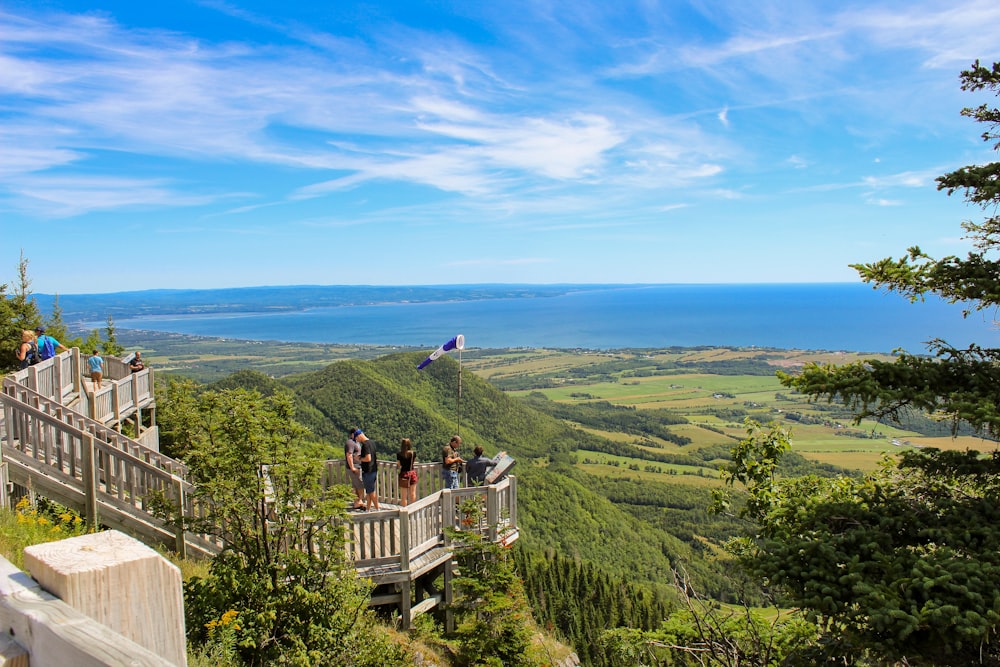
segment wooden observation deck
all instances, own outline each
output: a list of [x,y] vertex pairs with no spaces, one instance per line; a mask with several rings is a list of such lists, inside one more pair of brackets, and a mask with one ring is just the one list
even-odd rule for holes
[[[186,464],[159,453],[156,423],[143,427],[142,411],[155,411],[153,376],[150,368],[133,374],[122,360],[105,358],[108,373],[101,391],[93,392],[81,375],[81,354],[75,349],[4,378],[0,395],[0,500],[9,506],[8,483],[52,499],[80,513],[90,525],[113,527],[150,545],[164,545],[184,556],[211,557],[225,546],[217,537],[180,530],[154,515],[147,501],[153,491],[166,497],[189,518],[205,517],[208,508],[196,501]],[[396,464],[379,462],[378,478],[381,511],[354,513],[344,523],[348,553],[359,575],[375,583],[371,605],[397,605],[404,627],[417,615],[451,599],[452,555],[447,528],[475,532],[492,541],[508,545],[518,538],[516,478],[511,476],[488,486],[444,490],[439,464],[417,464],[419,501],[401,508]],[[325,461],[324,484],[347,484],[344,459]],[[464,514],[462,508],[477,499],[486,519],[477,521]],[[140,439],[131,439],[120,432],[122,422],[133,419]],[[445,587],[439,592],[431,585],[443,573]]]

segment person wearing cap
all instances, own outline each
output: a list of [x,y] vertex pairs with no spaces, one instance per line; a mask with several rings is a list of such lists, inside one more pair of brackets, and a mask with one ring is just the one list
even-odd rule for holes
[[366,496],[366,503],[365,510],[380,509],[376,488],[378,471],[377,460],[376,443],[368,438],[359,428],[355,433],[354,438],[361,448],[361,455],[359,459],[361,466],[361,474]]
[[345,456],[350,482],[355,495],[355,501],[352,508],[356,510],[363,508],[365,499],[364,486],[361,475],[361,464],[360,460],[361,452],[361,447],[354,437],[362,433],[360,429],[350,429],[348,440],[345,446]]
[[460,436],[456,435],[450,439],[448,444],[442,449],[442,475],[444,479],[445,488],[454,490],[459,488],[459,472],[464,461],[458,454],[462,441]]
[[69,348],[66,347],[53,337],[45,334],[46,330],[42,325],[34,329],[37,336],[37,345],[39,353],[39,359],[43,361],[50,358],[54,357],[58,350],[69,351]]

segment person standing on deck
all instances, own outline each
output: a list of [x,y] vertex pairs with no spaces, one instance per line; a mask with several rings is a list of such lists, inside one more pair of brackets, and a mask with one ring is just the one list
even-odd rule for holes
[[468,481],[470,485],[481,486],[485,483],[485,478],[488,470],[498,465],[495,460],[485,456],[483,447],[477,445],[474,449],[474,457],[466,463],[466,469],[468,477]]
[[129,367],[132,373],[136,373],[142,371],[145,367],[139,351],[136,351],[132,359],[129,364]]
[[46,335],[46,328],[41,326],[34,329],[37,336],[37,343],[39,354],[39,359],[43,361],[55,356],[58,350],[65,351],[70,350],[52,336]]
[[87,361],[91,376],[91,378],[95,386],[95,391],[101,389],[104,366],[104,362],[103,358],[99,356],[98,351],[95,349]]
[[370,511],[374,507],[375,511],[380,509],[377,493],[377,450],[376,443],[367,437],[361,430],[357,428],[354,437],[361,447],[361,454],[360,459],[363,485],[366,496],[366,511]]
[[363,508],[365,499],[364,490],[364,486],[361,475],[361,446],[355,439],[356,435],[361,433],[360,429],[351,429],[345,448],[345,458],[350,482],[356,498],[352,508],[356,510]]
[[411,503],[416,501],[416,490],[418,479],[417,473],[414,468],[415,460],[415,451],[413,450],[411,441],[407,438],[402,438],[400,449],[397,454],[397,459],[399,466],[399,479],[401,503],[404,507]]
[[459,472],[464,461],[458,454],[462,441],[460,436],[456,435],[450,439],[449,444],[444,447],[442,451],[442,475],[444,479],[445,488],[454,490],[459,488]]
[[19,362],[19,368],[23,370],[39,361],[38,355],[38,351],[35,334],[29,330],[22,330],[21,341],[16,351],[16,357]]

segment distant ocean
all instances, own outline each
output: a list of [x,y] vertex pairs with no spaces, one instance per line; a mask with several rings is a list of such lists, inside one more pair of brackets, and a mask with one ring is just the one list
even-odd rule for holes
[[925,352],[925,342],[938,337],[956,345],[996,345],[997,330],[992,321],[993,312],[973,313],[963,320],[960,307],[934,298],[913,304],[898,295],[881,293],[864,284],[771,284],[767,285],[708,285],[606,286],[550,297],[495,299],[314,308],[294,312],[224,315],[154,316],[116,320],[117,327],[241,339],[436,347],[457,333],[464,334],[467,347],[486,348],[527,347],[605,349],[722,346],[885,352],[901,347],[911,352]]

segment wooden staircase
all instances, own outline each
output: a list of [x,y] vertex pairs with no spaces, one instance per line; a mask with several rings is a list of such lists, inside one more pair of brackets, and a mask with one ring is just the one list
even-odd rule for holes
[[[211,557],[225,546],[219,537],[183,531],[154,515],[149,501],[155,495],[166,499],[187,518],[203,518],[208,508],[196,500],[186,464],[161,454],[157,448],[125,436],[112,426],[153,402],[152,383],[144,389],[140,378],[127,377],[111,383],[98,394],[110,396],[110,408],[97,408],[101,403],[85,390],[79,370],[80,354],[76,349],[4,378],[0,395],[0,499],[9,505],[8,485],[15,485],[51,499],[76,511],[92,526],[102,525],[120,530],[152,546],[162,545],[182,556]],[[516,479],[512,476],[489,486],[444,490],[438,464],[418,464],[418,501],[406,507],[397,506],[401,498],[396,465],[379,461],[378,486],[384,510],[351,515],[343,525],[347,538],[347,551],[359,575],[375,583],[371,605],[396,604],[405,627],[417,615],[451,599],[452,556],[446,528],[474,532],[506,546],[518,538]],[[325,485],[349,484],[343,459],[325,461]],[[476,523],[463,513],[462,507],[476,499],[487,518]],[[443,572],[445,585],[439,593],[431,583]]]

